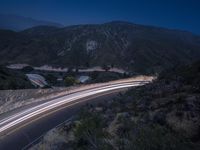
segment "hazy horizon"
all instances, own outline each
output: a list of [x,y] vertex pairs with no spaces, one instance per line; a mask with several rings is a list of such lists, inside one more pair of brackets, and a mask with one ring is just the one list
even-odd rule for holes
[[30,1],[22,0],[17,1],[11,0],[0,0],[0,14],[12,14],[32,18],[38,20],[42,20],[54,22],[59,23],[65,26],[83,24],[97,24],[114,21],[126,21],[138,24],[155,26],[167,28],[172,29],[177,29],[192,32],[196,34],[200,34],[200,28],[199,30],[200,22],[199,20],[200,16],[200,10],[196,8],[200,5],[200,2],[196,0],[191,1],[187,0],[170,0],[166,2],[161,1],[157,0],[150,1],[144,0],[139,1],[135,0],[128,0],[124,1],[120,0],[116,1],[112,0],[108,1],[104,0],[76,0],[72,1],[72,0],[67,1],[61,0],[45,0],[41,1],[37,0],[28,0]]

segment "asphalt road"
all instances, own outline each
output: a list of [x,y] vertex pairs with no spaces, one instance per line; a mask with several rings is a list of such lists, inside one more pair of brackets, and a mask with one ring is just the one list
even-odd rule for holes
[[127,89],[121,89],[119,90],[114,90],[114,91],[92,96],[88,98],[81,99],[82,102],[72,106],[68,107],[61,108],[57,111],[34,121],[21,127],[17,129],[13,132],[6,136],[1,139],[0,140],[0,150],[20,150],[24,148],[27,149],[28,144],[30,148],[32,142],[39,137],[59,124],[69,119],[80,110],[80,108],[89,103],[90,104],[95,104],[97,103],[106,101],[111,100],[115,97],[116,97],[119,92],[122,92]]
[[144,82],[129,82],[127,83],[118,83],[86,90],[80,91],[75,93],[52,99],[41,104],[35,106],[31,106],[25,109],[19,109],[15,113],[7,114],[5,118],[1,118],[0,123],[0,150],[16,150],[21,149],[45,133],[59,124],[70,118],[86,103],[93,103],[112,99],[118,93],[126,89],[134,86],[138,86],[144,84]]

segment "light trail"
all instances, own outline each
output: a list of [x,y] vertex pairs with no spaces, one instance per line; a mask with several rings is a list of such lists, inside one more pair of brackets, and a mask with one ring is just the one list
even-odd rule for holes
[[[11,130],[16,127],[27,121],[28,122],[29,120],[37,118],[37,116],[41,115],[45,115],[45,113],[49,113],[48,112],[65,105],[73,102],[80,103],[81,103],[81,101],[80,99],[84,98],[98,94],[103,93],[110,91],[119,89],[126,88],[143,85],[144,84],[148,82],[130,82],[128,83],[116,83],[112,85],[108,85],[104,86],[77,92],[62,97],[56,98],[47,102],[42,103],[44,104],[38,104],[40,105],[30,108],[28,108],[10,116],[2,119],[0,121],[0,134],[6,134],[9,129]],[[76,101],[80,100],[79,102]]]

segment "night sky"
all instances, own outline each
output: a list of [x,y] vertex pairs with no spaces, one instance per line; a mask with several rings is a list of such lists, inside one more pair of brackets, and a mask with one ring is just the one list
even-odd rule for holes
[[80,24],[101,23],[117,20],[125,21],[129,21],[134,23],[164,27],[175,29],[187,30],[200,35],[200,0],[0,0],[0,13],[7,14],[14,14],[33,18],[43,20],[47,20],[56,22],[61,23],[65,25]]

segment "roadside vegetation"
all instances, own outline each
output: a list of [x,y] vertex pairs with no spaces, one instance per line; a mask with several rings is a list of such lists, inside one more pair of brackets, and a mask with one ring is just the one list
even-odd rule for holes
[[[54,71],[36,70],[33,67],[29,66],[25,66],[24,68],[20,69],[11,69],[7,68],[4,66],[0,66],[0,82],[1,80],[0,86],[1,84],[0,90],[11,90],[20,89],[41,88],[62,87],[67,87],[82,84],[87,84],[105,82],[116,80],[129,77],[131,76],[126,73],[122,73],[114,72],[108,70],[102,71],[79,72],[77,70],[73,70],[73,68],[72,68],[65,72]],[[33,76],[38,75],[44,78],[44,79],[47,84],[48,85],[42,86],[44,87],[37,86],[31,83],[30,79],[27,78],[27,75],[31,75]],[[86,77],[87,79],[83,81],[80,80],[81,77]],[[37,79],[40,80],[42,79]]]
[[17,71],[12,70],[4,67],[0,67],[0,90],[15,89],[27,89],[34,88],[34,87],[28,79],[24,74]]
[[65,77],[64,81],[66,86],[72,86],[79,83],[75,77],[71,76],[66,76],[68,77]]
[[93,83],[106,82],[114,80],[116,80],[124,78],[130,77],[128,74],[124,73],[125,74],[119,73],[106,71],[104,72],[99,72],[95,71],[93,72],[92,72],[88,75],[92,78],[91,79],[90,83]]

